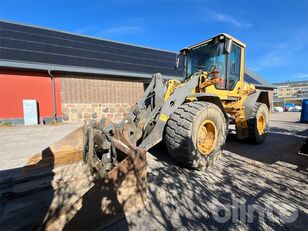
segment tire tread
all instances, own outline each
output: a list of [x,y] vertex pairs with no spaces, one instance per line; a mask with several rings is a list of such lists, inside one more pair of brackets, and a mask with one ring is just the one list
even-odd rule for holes
[[[220,149],[214,153],[201,160],[201,158],[197,159],[196,160],[196,156],[198,156],[197,152],[190,141],[192,134],[192,127],[195,119],[198,114],[203,112],[207,107],[213,107],[217,109],[217,113],[224,119],[223,113],[221,111],[216,105],[208,102],[203,102],[196,101],[187,103],[180,106],[170,117],[167,123],[165,131],[165,142],[168,150],[171,156],[178,162],[185,166],[190,167],[196,169],[205,169],[212,164],[215,160],[219,158],[221,151]],[[223,140],[225,140],[226,134],[226,126],[224,120],[221,126],[223,127],[221,136],[224,136]],[[217,145],[221,146],[225,143]]]

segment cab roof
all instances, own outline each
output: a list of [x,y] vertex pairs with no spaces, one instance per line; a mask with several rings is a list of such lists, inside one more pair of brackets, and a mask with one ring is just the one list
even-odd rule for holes
[[246,46],[247,45],[243,43],[237,39],[228,34],[224,33],[220,33],[222,34],[219,34],[209,39],[194,45],[183,49],[182,48],[181,52],[185,50],[190,50],[197,47],[209,42],[210,42],[216,38],[220,38],[221,36],[226,37],[232,40],[232,41],[245,48]]

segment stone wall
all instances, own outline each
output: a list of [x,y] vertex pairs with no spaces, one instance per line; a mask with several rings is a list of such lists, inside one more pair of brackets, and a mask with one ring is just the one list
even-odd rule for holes
[[94,104],[87,103],[81,104],[83,103],[77,103],[75,104],[62,104],[62,108],[63,118],[64,121],[74,121],[92,119],[108,118],[115,122],[119,122],[120,121],[125,117],[126,117],[129,110],[131,106],[130,104],[122,103],[110,104],[92,103]]
[[61,95],[61,106],[63,118],[63,121],[80,121],[88,119],[99,119],[103,117],[106,117],[116,122],[120,121],[124,117],[126,117],[131,106],[134,105],[143,94],[144,90],[143,81],[139,81],[126,78],[122,78],[118,79],[114,78],[100,77],[89,77],[66,75],[68,76],[62,76],[60,81],[61,87],[60,93]]

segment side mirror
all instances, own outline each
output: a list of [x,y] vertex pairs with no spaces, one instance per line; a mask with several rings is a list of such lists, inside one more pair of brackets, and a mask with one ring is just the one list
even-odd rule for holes
[[175,69],[178,69],[180,61],[180,57],[178,56],[181,54],[177,54],[176,56]]
[[232,40],[226,37],[225,39],[224,48],[225,53],[230,54],[231,52]]

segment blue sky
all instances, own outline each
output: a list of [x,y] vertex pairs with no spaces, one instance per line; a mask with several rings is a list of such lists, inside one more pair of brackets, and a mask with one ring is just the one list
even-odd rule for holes
[[0,0],[0,19],[40,26],[128,43],[173,51],[177,51],[186,46],[192,45],[222,32],[230,34],[247,44],[246,55],[246,66],[263,76],[271,82],[308,80],[308,0],[246,0],[242,1],[236,0],[164,0],[77,0]]

